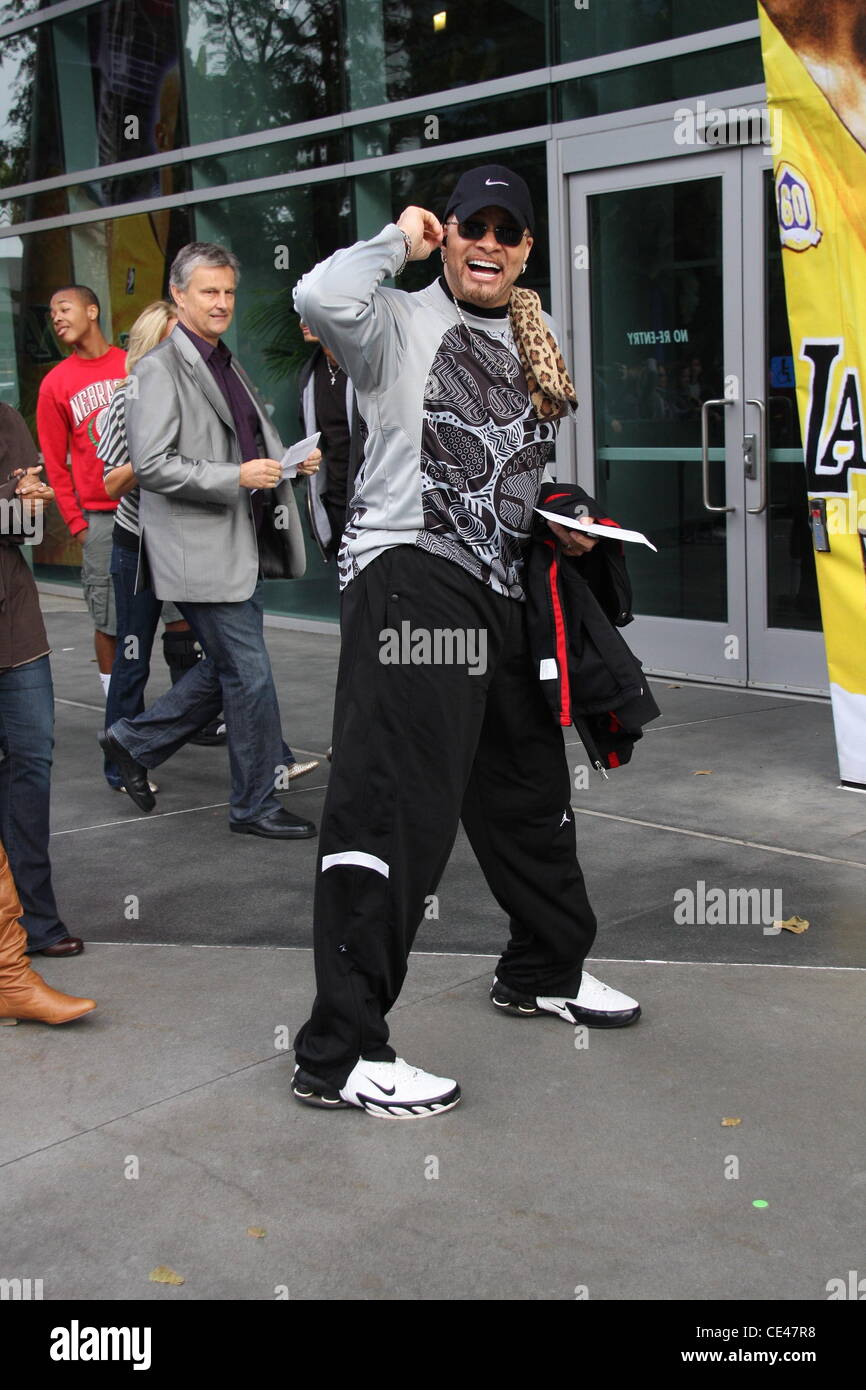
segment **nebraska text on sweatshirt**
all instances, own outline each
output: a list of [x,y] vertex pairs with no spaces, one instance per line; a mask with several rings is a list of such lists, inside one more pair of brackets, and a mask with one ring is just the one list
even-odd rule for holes
[[[51,370],[42,381],[37,406],[37,428],[48,481],[54,489],[61,514],[73,536],[85,528],[84,510],[114,510],[116,506],[104,490],[102,463],[96,458],[96,450],[110,401],[118,384],[126,377],[126,356],[122,349],[112,346],[101,357],[85,358],[73,354]],[[67,453],[71,455],[71,472],[66,466]]]

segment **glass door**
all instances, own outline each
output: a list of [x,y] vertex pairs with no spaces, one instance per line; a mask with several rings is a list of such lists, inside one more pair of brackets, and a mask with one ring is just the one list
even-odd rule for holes
[[793,389],[785,387],[791,363],[779,256],[769,254],[778,234],[764,204],[774,188],[762,150],[710,152],[577,175],[570,180],[571,227],[576,248],[573,277],[573,354],[582,405],[578,418],[579,479],[615,519],[650,536],[659,553],[632,546],[627,551],[637,617],[628,638],[649,669],[705,679],[812,689],[825,688],[811,551],[803,473]]

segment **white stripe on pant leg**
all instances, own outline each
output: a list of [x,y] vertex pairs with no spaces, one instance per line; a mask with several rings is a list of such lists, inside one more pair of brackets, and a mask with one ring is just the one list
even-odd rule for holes
[[353,865],[368,868],[381,874],[388,880],[390,872],[388,863],[375,856],[361,851],[345,851],[338,853],[324,856],[322,860],[322,871],[341,865]]

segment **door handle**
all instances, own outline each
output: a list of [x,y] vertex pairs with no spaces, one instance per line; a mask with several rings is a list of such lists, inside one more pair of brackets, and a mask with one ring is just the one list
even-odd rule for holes
[[701,405],[701,439],[703,504],[706,510],[713,512],[732,512],[736,509],[732,506],[712,504],[709,500],[709,436],[708,409],[712,406],[728,406],[735,403],[733,399],[723,398],[724,399],[708,400]]
[[757,457],[758,461],[758,479],[760,484],[759,503],[756,507],[747,508],[749,514],[756,515],[765,511],[767,506],[768,494],[766,427],[766,411],[764,401],[757,399],[747,399],[745,404],[754,406],[758,409],[760,425],[758,437]]

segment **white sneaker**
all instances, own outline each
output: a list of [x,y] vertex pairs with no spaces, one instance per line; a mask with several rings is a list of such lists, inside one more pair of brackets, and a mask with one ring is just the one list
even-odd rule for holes
[[495,978],[489,995],[493,1003],[500,1011],[523,1017],[536,1016],[541,1013],[557,1016],[572,1024],[583,1024],[593,1027],[625,1027],[637,1021],[641,1013],[638,1001],[610,987],[584,971],[577,997],[572,998],[524,996],[504,985]]
[[414,1067],[399,1058],[392,1062],[373,1062],[361,1058],[353,1069],[342,1088],[337,1089],[296,1065],[292,1083],[293,1095],[303,1103],[328,1109],[358,1107],[377,1117],[410,1119],[432,1116],[455,1107],[461,1096],[459,1085],[453,1079],[436,1076]]

